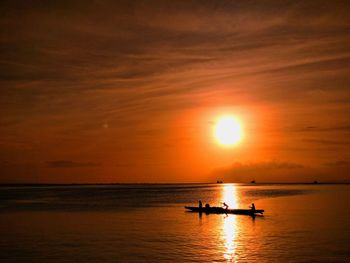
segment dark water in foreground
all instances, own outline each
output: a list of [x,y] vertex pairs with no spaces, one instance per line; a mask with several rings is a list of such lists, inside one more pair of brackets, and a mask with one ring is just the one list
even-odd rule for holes
[[[132,185],[41,187],[0,187],[0,262],[350,262],[350,210],[347,205],[350,200],[350,185],[267,185],[213,184],[211,185]],[[223,200],[232,207],[245,208],[253,201],[258,208],[266,209],[265,216],[253,218],[239,215],[200,215],[185,212],[183,206],[188,205],[197,205],[198,199],[218,206]]]

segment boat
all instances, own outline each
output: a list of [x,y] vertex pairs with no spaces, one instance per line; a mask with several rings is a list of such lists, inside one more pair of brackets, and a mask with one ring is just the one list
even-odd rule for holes
[[261,214],[261,216],[264,212],[264,210],[260,209],[254,209],[256,210],[250,209],[226,209],[222,207],[201,207],[203,208],[197,207],[185,206],[185,209],[189,210],[187,211],[189,212],[193,212],[209,214],[230,214],[247,215],[254,216],[257,214]]

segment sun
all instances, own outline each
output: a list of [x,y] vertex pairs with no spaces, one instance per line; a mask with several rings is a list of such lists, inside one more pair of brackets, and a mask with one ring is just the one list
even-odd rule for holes
[[214,134],[217,141],[220,145],[227,146],[231,146],[236,144],[241,141],[242,137],[242,128],[240,122],[235,118],[231,116],[224,116],[220,118],[219,119],[216,124],[214,130]]

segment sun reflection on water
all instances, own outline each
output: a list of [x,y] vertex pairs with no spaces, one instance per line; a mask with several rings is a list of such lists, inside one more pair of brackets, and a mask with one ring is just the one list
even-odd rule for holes
[[[222,233],[225,249],[224,254],[224,258],[229,262],[235,262],[235,256],[237,244],[236,245],[237,231],[237,221],[235,216],[229,215],[224,218],[223,217]],[[222,200],[229,205],[229,208],[238,208],[237,197],[236,186],[233,184],[228,184],[223,186],[222,196]]]

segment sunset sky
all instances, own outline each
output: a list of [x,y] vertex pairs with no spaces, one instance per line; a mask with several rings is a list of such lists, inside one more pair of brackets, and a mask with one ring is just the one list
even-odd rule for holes
[[[0,5],[1,42],[0,145],[0,183],[78,183],[143,182],[215,182],[219,179],[225,182],[273,182],[350,181],[350,1],[163,1],[2,1]],[[238,120],[243,135],[240,141],[231,146],[221,145],[215,138],[216,123],[223,116],[231,116]]]

